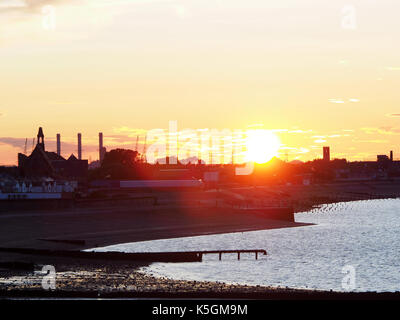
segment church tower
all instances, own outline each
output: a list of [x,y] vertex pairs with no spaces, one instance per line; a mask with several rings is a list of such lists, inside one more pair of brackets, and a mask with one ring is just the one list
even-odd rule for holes
[[44,136],[43,132],[42,127],[39,127],[39,129],[37,137],[37,145],[41,147],[43,150],[44,152],[45,148],[44,141]]

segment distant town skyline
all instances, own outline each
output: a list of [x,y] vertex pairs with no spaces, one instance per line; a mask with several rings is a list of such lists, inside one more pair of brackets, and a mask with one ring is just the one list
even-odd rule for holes
[[[313,152],[317,153],[313,159],[302,159],[298,157],[293,158],[289,156],[291,150],[280,143],[278,132],[287,132],[287,130],[270,130],[260,129],[238,130],[231,131],[227,129],[220,130],[214,129],[191,130],[187,129],[172,133],[166,129],[157,129],[153,131],[137,130],[132,132],[130,143],[125,142],[125,136],[110,135],[111,137],[104,136],[103,132],[98,132],[97,145],[82,143],[82,133],[76,133],[75,142],[65,142],[61,134],[57,133],[56,138],[43,136],[40,142],[47,151],[53,152],[67,158],[72,154],[79,159],[88,159],[89,163],[99,160],[100,156],[99,150],[104,147],[104,152],[117,148],[135,150],[146,157],[151,164],[168,156],[172,159],[196,161],[200,159],[206,163],[240,163],[249,162],[264,163],[275,157],[285,161],[301,161],[305,162],[317,159],[331,160],[336,159],[345,159],[351,161],[376,161],[378,155],[383,155],[393,160],[397,160],[393,153],[393,148],[376,154],[371,159],[352,159],[336,156],[335,152],[331,157],[331,147],[325,144]],[[13,145],[18,152],[27,155],[31,153],[39,142],[39,134],[43,135],[42,127],[40,127],[38,136],[31,139],[13,138],[4,138],[5,144]],[[110,142],[111,145],[104,144],[104,140]],[[92,137],[86,140],[93,141]],[[123,142],[118,142],[119,138]],[[23,143],[23,147],[18,146]]]
[[[134,149],[138,133],[143,138],[146,131],[158,128],[167,129],[169,120],[177,120],[179,128],[247,130],[262,129],[273,130],[282,143],[277,156],[283,159],[306,161],[322,157],[322,146],[330,146],[331,158],[346,158],[350,160],[376,160],[376,154],[388,154],[392,149],[396,160],[400,151],[400,98],[397,87],[400,79],[399,42],[400,31],[397,14],[400,4],[394,0],[371,2],[355,0],[349,10],[347,1],[306,1],[284,0],[278,3],[255,0],[250,4],[244,0],[194,1],[142,1],[136,0],[112,1],[106,0],[22,1],[6,0],[0,4],[0,63],[2,74],[0,82],[0,165],[16,165],[18,152],[23,152],[26,139],[29,154],[38,127],[44,127],[47,149],[56,151],[56,133],[62,136],[62,155],[77,154],[77,134],[82,133],[83,159],[98,160],[98,132],[104,132],[104,145],[109,150],[117,147]],[[42,10],[49,4],[54,10],[54,27],[44,28],[43,21],[50,10]],[[349,17],[354,19],[354,24],[343,24]]]

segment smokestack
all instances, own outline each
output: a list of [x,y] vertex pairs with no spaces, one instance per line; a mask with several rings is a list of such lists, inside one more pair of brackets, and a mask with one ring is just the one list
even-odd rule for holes
[[323,148],[323,160],[327,162],[330,162],[330,147],[328,146],[324,147]]
[[101,131],[99,134],[99,159],[100,163],[102,163],[104,154],[103,145],[103,134]]
[[82,158],[82,148],[81,133],[78,133],[78,159],[81,160]]
[[57,134],[57,155],[61,156],[59,155],[61,155],[61,143],[60,134]]
[[393,151],[390,151],[390,161],[393,161]]

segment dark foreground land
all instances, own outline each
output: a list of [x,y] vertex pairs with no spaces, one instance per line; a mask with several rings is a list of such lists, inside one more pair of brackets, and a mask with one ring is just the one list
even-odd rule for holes
[[136,269],[144,265],[139,263],[122,264],[106,261],[99,261],[97,265],[87,261],[76,261],[65,266],[61,260],[55,263],[56,272],[56,290],[43,290],[42,285],[44,274],[40,272],[41,265],[36,265],[38,271],[0,271],[0,299],[17,298],[98,298],[147,298],[188,299],[192,298],[209,299],[268,299],[289,300],[293,299],[352,300],[400,300],[400,292],[388,293],[365,292],[367,293],[338,292],[269,287],[270,286],[254,286],[201,281],[172,280],[165,278],[156,278],[151,275],[142,273]]
[[[307,226],[287,219],[285,214],[282,221],[275,216],[260,210],[249,210],[253,206],[267,205],[265,198],[276,206],[277,202],[290,203],[296,212],[310,209],[316,205],[329,202],[359,200],[398,196],[399,185],[392,183],[375,184],[361,183],[360,184],[312,186],[306,187],[291,186],[276,188],[244,188],[232,189],[215,196],[218,202],[212,205],[200,195],[193,194],[184,196],[186,202],[177,204],[165,201],[156,206],[136,206],[114,202],[111,206],[103,205],[99,206],[52,211],[28,211],[0,213],[0,248],[27,248],[49,250],[70,250],[75,251],[120,243],[211,234],[291,227]],[[156,278],[139,272],[138,269],[148,263],[136,261],[127,261],[91,260],[80,257],[69,257],[26,254],[0,251],[0,297],[128,297],[190,298],[321,299],[399,299],[400,293],[343,293],[268,287],[262,286],[248,286],[209,282],[183,281]],[[56,270],[56,289],[47,291],[41,287],[44,274],[40,272],[43,265],[53,265]]]

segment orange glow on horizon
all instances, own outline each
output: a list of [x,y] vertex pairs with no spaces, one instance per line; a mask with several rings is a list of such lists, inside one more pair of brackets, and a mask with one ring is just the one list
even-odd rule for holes
[[250,161],[261,164],[270,161],[272,158],[277,156],[281,145],[280,141],[278,137],[274,132],[266,130],[249,130],[247,133],[246,145],[247,149],[246,155],[247,161]]

